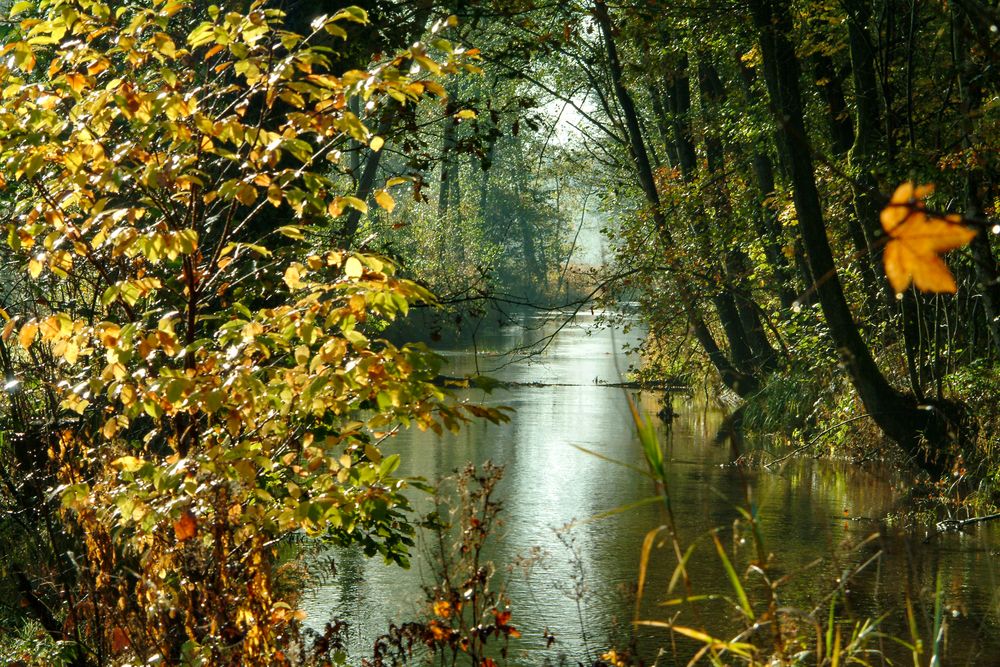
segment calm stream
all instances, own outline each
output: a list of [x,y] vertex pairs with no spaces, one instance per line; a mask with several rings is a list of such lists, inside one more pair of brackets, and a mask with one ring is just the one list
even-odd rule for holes
[[[617,380],[630,361],[619,350],[633,335],[591,329],[589,316],[561,329],[541,355],[495,369],[506,360],[498,352],[532,342],[557,327],[531,318],[477,341],[478,357],[472,349],[442,352],[448,361],[447,374],[459,375],[480,370],[500,379],[539,386],[518,386],[488,394],[469,390],[469,399],[517,409],[509,424],[498,426],[475,424],[445,438],[415,431],[403,433],[388,442],[385,450],[402,454],[401,474],[436,480],[471,462],[495,461],[507,469],[499,491],[505,507],[503,528],[490,553],[512,602],[512,620],[524,636],[512,642],[511,664],[534,665],[565,656],[570,664],[594,659],[612,638],[626,638],[635,608],[634,591],[644,535],[664,521],[661,505],[649,504],[597,521],[586,520],[652,495],[652,485],[637,473],[578,450],[575,445],[642,468],[644,464],[623,390],[598,385]],[[906,638],[903,611],[907,589],[916,601],[915,612],[925,636],[930,635],[935,577],[940,573],[947,620],[948,665],[1000,665],[1000,579],[996,562],[1000,530],[991,524],[970,528],[968,534],[943,534],[924,543],[925,534],[899,534],[883,526],[881,536],[860,544],[881,530],[879,520],[905,503],[904,485],[882,470],[800,458],[772,471],[754,470],[744,474],[729,464],[731,447],[712,443],[724,414],[697,392],[671,397],[679,416],[668,429],[653,417],[671,459],[670,493],[683,546],[699,541],[689,567],[694,593],[731,593],[708,531],[718,528],[721,541],[732,549],[736,506],[746,506],[747,488],[759,515],[767,550],[774,553],[774,571],[792,576],[779,590],[782,605],[811,610],[837,588],[837,578],[872,559],[872,563],[848,582],[847,608],[856,618],[893,612],[883,630]],[[395,623],[419,617],[423,602],[421,586],[431,582],[426,560],[417,553],[408,572],[347,550],[335,550],[336,572],[309,598],[306,610],[317,627],[332,615],[347,620],[352,627],[351,654],[367,656],[373,638]],[[667,620],[676,609],[657,604],[667,599],[666,589],[676,561],[670,550],[654,549],[641,614],[646,619]],[[686,622],[731,637],[734,608],[721,600],[702,603],[700,620],[687,615]],[[661,665],[674,664],[667,631],[641,630],[639,648],[648,665],[663,646]],[[579,559],[587,592],[578,605],[575,597],[573,555],[563,542],[571,540]],[[647,414],[656,414],[663,394],[644,392],[636,397]],[[530,569],[507,570],[506,565],[537,552],[543,555]],[[896,658],[905,656],[887,640],[883,648]],[[559,539],[555,531],[573,520],[578,522]],[[557,641],[546,650],[545,628],[555,635]],[[750,543],[736,547],[749,557]],[[816,615],[825,620],[829,603]],[[821,556],[822,563],[800,571]]]

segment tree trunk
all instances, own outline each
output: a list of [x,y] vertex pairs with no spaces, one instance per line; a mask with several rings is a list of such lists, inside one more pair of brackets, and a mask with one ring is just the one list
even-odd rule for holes
[[[988,329],[995,348],[1000,352],[1000,271],[991,245],[990,234],[980,233],[972,240],[971,247],[977,279],[981,287],[985,314]],[[968,28],[959,22],[953,9],[953,55],[955,62],[960,101],[962,106],[963,130],[963,146],[969,149],[973,144],[974,128],[972,118],[977,115],[983,99],[983,90],[974,82],[976,78],[974,66],[968,59],[968,52],[963,36]],[[969,167],[966,174],[965,193],[965,206],[967,215],[974,217],[982,214],[982,201],[979,175],[974,167]]]
[[[652,214],[657,233],[665,246],[673,246],[673,240],[662,209],[652,170],[642,137],[636,109],[631,95],[624,85],[622,68],[613,36],[610,17],[604,0],[594,0],[594,14],[604,41],[614,91],[620,105],[627,132],[631,156],[636,170],[636,174]],[[728,387],[744,396],[756,390],[759,385],[757,379],[738,370],[721,351],[696,305],[693,290],[685,277],[677,260],[668,257],[667,261],[672,279],[682,306],[691,324],[694,335]],[[673,97],[675,101],[678,90],[675,88]],[[683,169],[684,161],[682,156],[681,161]],[[686,74],[683,79],[687,82]]]
[[[796,296],[797,291],[791,268],[784,253],[783,230],[774,202],[776,191],[774,171],[771,159],[759,146],[754,146],[752,158],[752,168],[757,187],[758,205],[754,217],[756,229],[762,241],[766,257],[777,282],[776,290],[783,308],[790,311],[797,301]],[[754,98],[753,84],[754,75],[737,54],[736,62],[739,68],[741,82],[746,101],[750,103]],[[813,284],[810,279],[803,284]]]
[[438,196],[438,216],[442,221],[447,218],[449,206],[451,202],[450,195],[450,190],[453,179],[453,163],[457,162],[454,158],[453,154],[456,144],[455,139],[457,120],[454,115],[458,111],[454,99],[454,91],[450,89],[443,122],[443,129],[440,158],[440,172]]
[[[852,174],[854,219],[847,221],[852,240],[862,257],[861,269],[868,293],[873,297],[880,293],[884,298],[887,312],[895,312],[894,295],[890,286],[884,278],[879,278],[882,252],[876,240],[880,234],[878,207],[875,198],[880,188],[873,172],[882,140],[880,124],[879,94],[873,49],[867,27],[872,19],[865,0],[845,0],[845,7],[848,13],[847,27],[855,94],[856,117],[854,142],[849,153],[849,166]],[[872,308],[877,311],[878,299],[873,299]]]
[[863,255],[861,265],[862,276],[869,298],[868,307],[873,312],[900,316],[907,368],[911,388],[918,398],[923,399],[919,342],[920,330],[918,296],[908,290],[902,296],[902,301],[897,301],[894,291],[882,271],[882,245],[877,242],[881,232],[879,221],[879,206],[875,200],[879,189],[874,173],[883,139],[880,121],[879,94],[877,81],[875,57],[867,27],[871,22],[871,15],[866,0],[846,0],[848,36],[855,90],[856,128],[854,143],[849,154],[849,164],[853,177],[853,205],[855,216],[847,221],[855,244]]
[[805,124],[799,86],[799,64],[788,35],[792,29],[787,0],[751,0],[750,5],[759,35],[764,61],[775,66],[775,85],[768,85],[772,105],[779,117],[780,137],[789,160],[795,207],[811,271],[818,279],[816,291],[832,337],[851,380],[868,413],[885,434],[900,444],[917,465],[935,474],[947,469],[949,452],[946,448],[956,436],[941,409],[917,405],[915,400],[895,390],[878,368],[854,321],[836,270],[826,233]]
[[[363,201],[367,201],[374,191],[381,158],[385,151],[369,151],[360,178],[358,178],[355,196]],[[360,224],[361,212],[351,207],[345,215],[340,239],[344,248],[352,248]],[[387,103],[377,130],[376,134],[385,138],[403,108],[397,100],[391,100]],[[410,43],[416,41],[422,34],[431,15],[432,5],[428,2],[422,4],[415,10]],[[408,61],[400,66],[400,71],[406,71],[409,67]]]
[[847,106],[842,83],[843,75],[839,73],[831,57],[821,52],[817,52],[811,59],[813,65],[817,86],[826,104],[828,126],[831,142],[831,148],[834,154],[840,156],[847,154],[854,142],[854,127]]
[[668,166],[672,168],[679,168],[679,155],[676,145],[672,139],[670,124],[664,104],[663,95],[659,85],[654,84],[649,87],[649,94],[651,99],[651,103],[656,119],[656,124],[661,145],[662,144]]
[[686,54],[669,80],[667,91],[668,111],[670,115],[670,123],[682,178],[686,181],[692,180],[697,169],[697,158],[691,132],[689,115],[691,107],[690,84],[687,72],[688,60]]
[[[710,190],[715,205],[716,217],[721,221],[732,221],[732,205],[725,167],[725,143],[715,128],[717,121],[714,117],[725,103],[726,91],[715,67],[704,53],[699,59],[699,83],[702,110],[705,115],[705,138]],[[776,364],[777,357],[767,338],[760,316],[761,310],[753,300],[752,293],[746,278],[749,273],[749,259],[743,251],[736,247],[730,246],[725,248],[723,255],[726,280],[726,292],[733,297],[739,320],[739,328],[751,352],[749,369],[772,370]]]
[[[529,280],[529,286],[533,289],[538,287],[543,282],[543,274],[536,248],[534,234],[523,213],[523,205],[519,205],[518,210],[514,217],[521,237],[523,257]],[[515,190],[519,204],[524,199],[527,173],[524,169],[515,174],[514,182]],[[525,164],[522,141],[519,135],[514,138],[514,146],[519,164]]]

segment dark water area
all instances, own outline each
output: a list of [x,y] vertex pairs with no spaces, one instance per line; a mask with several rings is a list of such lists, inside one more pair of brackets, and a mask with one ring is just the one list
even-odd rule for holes
[[[504,503],[504,523],[488,553],[511,600],[512,620],[523,636],[511,643],[510,664],[590,663],[612,643],[625,644],[636,616],[635,591],[644,536],[666,521],[661,503],[648,504],[601,519],[595,517],[654,496],[653,484],[634,471],[581,451],[581,447],[630,465],[645,467],[624,391],[599,384],[617,381],[630,360],[620,349],[641,334],[595,329],[589,316],[562,328],[540,354],[512,364],[501,353],[553,334],[559,325],[531,317],[476,340],[476,346],[444,352],[450,376],[480,371],[522,385],[489,393],[469,389],[464,399],[515,408],[511,423],[499,426],[477,423],[446,437],[414,431],[398,434],[384,447],[404,460],[399,474],[437,480],[466,465],[490,460],[506,467],[498,495]],[[793,459],[773,470],[741,470],[731,464],[731,446],[712,443],[725,414],[701,391],[671,395],[668,400],[678,416],[670,426],[652,417],[669,456],[669,489],[682,547],[697,543],[688,565],[692,593],[733,596],[711,538],[714,529],[741,572],[754,554],[745,526],[734,529],[741,507],[751,507],[758,519],[773,578],[788,577],[778,588],[779,606],[814,613],[820,624],[825,623],[836,590],[837,614],[858,618],[887,616],[880,624],[883,633],[909,640],[904,608],[910,598],[918,627],[926,642],[932,633],[935,582],[940,579],[945,625],[946,665],[1000,665],[1000,573],[997,568],[1000,529],[988,523],[960,534],[941,534],[925,542],[925,531],[900,532],[880,520],[906,507],[908,477],[880,467],[858,468],[839,462]],[[394,623],[421,617],[424,607],[422,586],[433,584],[427,558],[418,550],[408,571],[348,550],[334,550],[337,572],[311,595],[304,607],[317,627],[334,615],[351,623],[351,655],[367,656],[373,639]],[[681,607],[662,604],[683,594],[681,585],[667,592],[677,561],[670,547],[652,549],[645,594],[637,614],[643,620],[668,621],[683,608],[675,621],[731,640],[739,630],[735,605],[720,599]],[[647,664],[686,664],[698,644],[672,640],[667,630],[639,628],[637,646]],[[868,643],[897,663],[913,664],[906,650],[887,638]],[[662,407],[663,393],[632,392],[642,411],[652,416]],[[756,613],[766,609],[761,589],[749,589]],[[527,570],[506,567],[531,554],[538,557]],[[582,571],[583,596],[579,601],[573,591]],[[882,664],[880,655],[868,654],[870,664]],[[414,491],[417,506],[430,506]],[[557,637],[547,648],[546,631]]]

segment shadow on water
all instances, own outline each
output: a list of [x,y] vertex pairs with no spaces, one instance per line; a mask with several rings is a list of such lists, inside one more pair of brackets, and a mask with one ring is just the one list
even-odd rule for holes
[[[506,327],[477,342],[479,359],[468,349],[442,351],[450,376],[494,368],[497,379],[546,386],[521,386],[488,394],[469,389],[462,398],[517,409],[507,425],[473,424],[452,436],[405,431],[387,443],[386,450],[402,455],[401,474],[437,480],[472,462],[491,460],[507,468],[500,488],[506,519],[489,555],[504,578],[521,638],[512,645],[512,664],[542,664],[542,655],[566,655],[572,664],[593,660],[612,637],[627,637],[633,614],[641,546],[646,533],[664,521],[658,505],[647,505],[598,521],[586,520],[653,495],[652,484],[634,472],[582,452],[579,447],[640,467],[645,465],[623,391],[595,384],[619,380],[616,368],[629,362],[618,350],[642,333],[635,331],[626,336],[592,328],[592,317],[564,328],[540,355],[506,366],[497,352],[536,341],[545,328]],[[1000,538],[997,528],[985,524],[969,534],[945,534],[924,545],[923,535],[893,534],[878,521],[902,502],[906,481],[890,471],[808,459],[791,460],[779,470],[742,473],[729,465],[730,449],[712,442],[725,415],[701,396],[673,395],[673,426],[658,425],[670,459],[669,485],[681,543],[701,540],[688,569],[697,593],[729,593],[728,584],[707,534],[714,528],[738,556],[752,554],[732,529],[748,488],[776,572],[791,575],[780,589],[781,604],[826,616],[831,592],[842,589],[837,610],[861,617],[892,613],[882,627],[889,634],[908,636],[903,611],[907,594],[915,601],[918,623],[931,623],[935,576],[940,570],[947,618],[948,665],[987,664],[1000,649],[1000,601],[995,554]],[[421,613],[422,585],[431,583],[428,563],[418,552],[408,572],[346,550],[336,550],[337,575],[312,595],[305,607],[316,626],[335,615],[353,626],[352,651],[361,654],[390,623],[412,619]],[[667,587],[676,562],[671,550],[653,550],[641,616],[668,620]],[[681,621],[713,628],[722,636],[735,629],[733,606],[714,600]],[[668,652],[658,664],[673,664],[666,631],[641,631],[639,651],[649,662],[662,647]],[[661,394],[635,393],[644,412],[653,416],[661,407]],[[503,567],[533,553],[542,557],[527,572]],[[578,610],[572,582],[582,572],[585,595]],[[555,645],[546,651],[546,628],[557,636]],[[883,649],[899,657],[901,649],[885,641]],[[868,566],[849,580],[839,581],[869,560]],[[578,521],[560,540],[555,530]],[[564,542],[573,541],[578,568]]]

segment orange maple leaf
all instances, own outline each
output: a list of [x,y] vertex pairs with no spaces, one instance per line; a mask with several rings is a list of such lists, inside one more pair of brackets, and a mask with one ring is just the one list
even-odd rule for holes
[[957,286],[954,278],[940,254],[966,245],[976,236],[977,231],[964,226],[962,216],[955,214],[937,216],[927,213],[923,199],[933,192],[934,185],[916,186],[908,180],[897,188],[890,201],[881,213],[881,225],[890,238],[884,250],[885,271],[891,285],[897,294],[903,292],[912,282],[918,289],[928,292],[956,292]]

